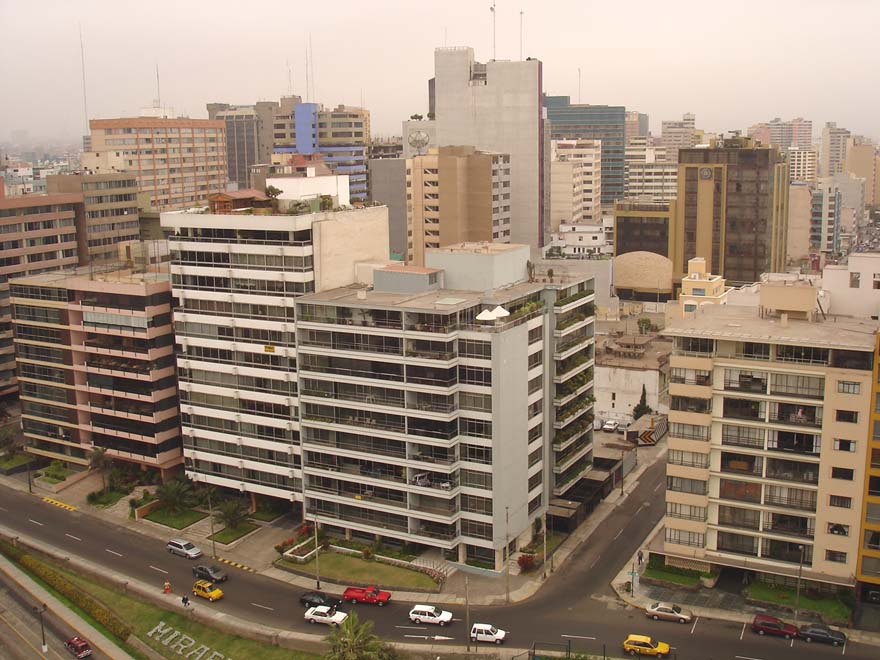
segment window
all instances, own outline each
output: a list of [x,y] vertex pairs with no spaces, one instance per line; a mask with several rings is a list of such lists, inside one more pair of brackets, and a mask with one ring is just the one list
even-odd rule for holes
[[690,493],[705,495],[707,492],[707,481],[690,479],[679,477],[667,476],[667,490],[679,492]]
[[830,550],[826,550],[826,560],[832,562],[842,563],[846,563],[847,559],[847,553],[843,552]]
[[852,481],[854,477],[854,470],[852,469],[836,467],[832,467],[831,474],[832,478]]
[[850,277],[849,288],[859,288],[860,284],[860,273],[856,272],[854,273],[850,273]]
[[841,422],[854,423],[858,423],[858,412],[854,411],[842,410],[836,410],[836,421]]
[[683,530],[668,528],[666,530],[666,542],[696,547],[705,547],[705,535],[700,533]]
[[838,385],[837,390],[839,393],[856,394],[860,394],[860,383],[852,381],[838,381]]
[[855,451],[856,442],[852,440],[838,439],[834,439],[834,449],[838,451],[853,452]]
[[667,515],[670,517],[693,520],[707,521],[707,508],[698,506],[671,502],[667,502]]
[[831,495],[829,502],[830,506],[841,508],[845,508],[849,509],[852,505],[852,498],[843,496]]
[[849,536],[850,526],[837,523],[828,523],[827,527],[827,531],[829,534],[843,536]]

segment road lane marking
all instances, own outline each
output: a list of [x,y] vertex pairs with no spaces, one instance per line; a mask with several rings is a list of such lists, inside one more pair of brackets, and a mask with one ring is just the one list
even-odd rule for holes
[[274,608],[255,603],[250,603],[250,604],[256,607],[267,610],[272,611],[274,611]]
[[596,640],[596,637],[589,636],[569,635],[564,634],[560,637],[567,638],[575,639],[592,640]]
[[394,627],[401,629],[422,630],[428,629],[424,626],[405,626],[397,625]]
[[845,655],[845,653],[847,642],[849,640],[845,641],[843,646],[842,649],[842,655]]
[[759,658],[748,657],[750,656],[736,656],[734,657],[738,660],[763,660]]
[[43,523],[40,522],[32,519],[29,519],[29,523],[30,522],[39,526],[43,526]]
[[614,540],[615,540],[620,537],[623,531],[623,529],[620,529],[613,539]]
[[596,557],[596,558],[592,563],[590,566],[590,569],[592,569],[600,559],[601,555],[600,555]]
[[657,492],[662,486],[663,485],[662,480],[653,490],[653,492]]
[[154,570],[164,574],[168,574],[168,571],[162,569],[154,566],[153,565],[149,565],[150,568]]
[[744,633],[746,629],[746,623],[744,623],[742,629],[740,637],[740,641],[742,641],[744,636]]
[[4,508],[5,507],[0,507],[0,511],[7,512],[8,512],[8,509]]
[[794,637],[793,638],[792,636],[791,641],[790,647],[792,647],[793,649]]
[[0,619],[17,635],[21,638],[24,643],[34,651],[40,658],[44,655],[36,649],[37,648],[28,641],[11,622],[1,615],[0,614]]
[[112,550],[108,549],[105,548],[105,551],[116,556],[120,557],[124,556],[122,554]]
[[694,633],[695,628],[699,619],[699,616],[695,618],[691,631],[692,636]]
[[72,535],[68,533],[65,533],[65,536],[77,541],[82,541],[82,539],[76,536]]

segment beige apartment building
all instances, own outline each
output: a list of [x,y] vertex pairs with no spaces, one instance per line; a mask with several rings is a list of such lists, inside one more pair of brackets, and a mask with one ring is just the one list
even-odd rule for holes
[[865,205],[872,206],[880,204],[880,154],[875,145],[866,143],[853,143],[851,138],[851,142],[847,150],[845,162],[844,171],[861,178],[865,179]]
[[871,410],[877,321],[827,316],[817,306],[817,288],[804,281],[761,283],[760,307],[710,305],[668,326],[664,333],[675,340],[670,373],[669,451],[667,461],[667,512],[663,536],[653,542],[671,564],[707,570],[718,567],[753,574],[757,579],[794,586],[800,573],[806,588],[854,588],[859,549]]
[[554,158],[550,164],[550,230],[552,234],[559,231],[560,225],[581,223],[583,219],[583,163],[576,159],[571,159],[564,156],[560,158]]
[[579,161],[580,165],[580,188],[582,195],[582,221],[591,224],[601,224],[602,164],[601,158],[602,152],[601,141],[594,139],[557,139],[552,142],[552,153],[555,160]]
[[789,147],[786,153],[789,166],[789,174],[791,182],[798,182],[815,183],[817,178],[818,154],[817,150],[811,148],[805,149],[794,147]]
[[454,146],[431,149],[427,154],[407,159],[406,178],[408,245],[407,261],[413,265],[422,266],[425,262],[425,250],[463,242],[490,242],[509,243],[511,227],[510,179],[510,155],[476,150],[472,147]]
[[187,208],[206,204],[208,195],[227,189],[226,121],[216,120],[138,117],[129,118],[90,120],[91,148],[82,155],[82,167],[99,174],[125,171],[136,175],[139,192],[149,192],[151,206],[161,211]]

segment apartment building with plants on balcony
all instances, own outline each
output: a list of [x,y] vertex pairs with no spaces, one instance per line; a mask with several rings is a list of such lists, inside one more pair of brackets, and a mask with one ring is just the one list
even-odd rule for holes
[[172,284],[175,301],[175,329],[186,475],[193,480],[298,503],[302,498],[294,303],[296,296],[354,283],[363,262],[387,262],[388,246],[387,207],[375,206],[351,211],[252,215],[248,210],[223,214],[188,211],[161,213],[161,225],[173,233],[170,239]]
[[182,458],[171,310],[171,289],[167,272],[137,272],[109,269],[99,273],[94,268],[45,273],[11,280],[11,288],[25,450],[31,454],[87,467],[91,452],[102,447],[114,459],[160,470],[162,475],[182,464]]
[[426,250],[426,266],[391,265],[373,271],[373,287],[343,286],[296,299],[296,342],[305,515],[331,533],[440,548],[453,561],[476,563],[500,570],[508,555],[529,542],[540,528],[549,499],[563,495],[584,476],[592,464],[593,280],[583,275],[534,274],[527,245],[468,243]]
[[759,579],[794,587],[800,575],[812,589],[843,589],[855,587],[867,459],[877,321],[825,315],[817,303],[817,290],[805,281],[760,283],[760,306],[707,305],[673,323],[663,332],[674,340],[669,389],[671,398],[665,529],[662,545],[668,563],[707,571],[717,567],[754,572]]

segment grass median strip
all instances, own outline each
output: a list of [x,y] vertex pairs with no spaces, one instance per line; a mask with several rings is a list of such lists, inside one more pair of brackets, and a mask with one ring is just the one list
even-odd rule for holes
[[[438,586],[431,577],[424,573],[376,561],[367,561],[358,557],[332,552],[322,552],[320,558],[320,573],[321,577],[343,584],[353,583],[360,584],[375,584],[387,589],[416,589],[436,591]],[[304,574],[314,574],[315,568],[314,558],[303,564],[282,560],[282,564]]]

